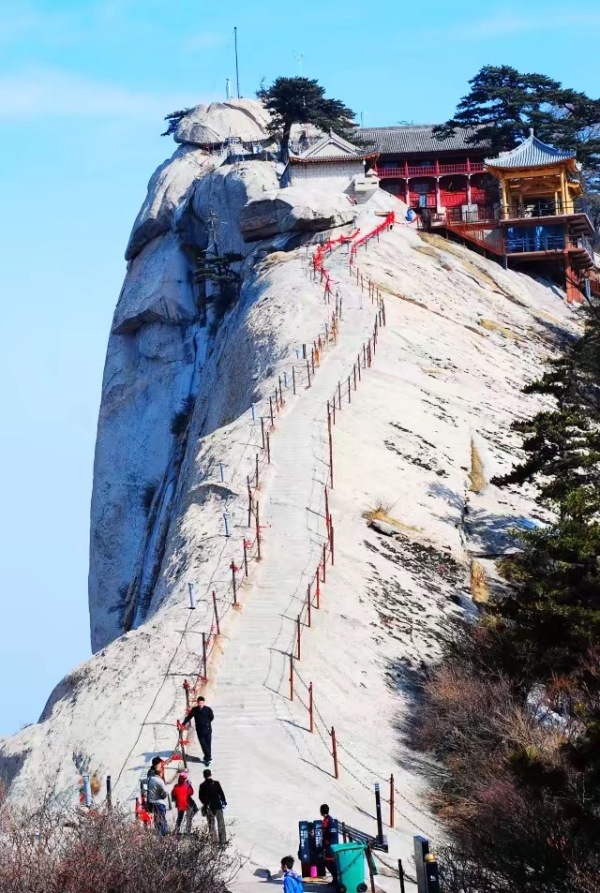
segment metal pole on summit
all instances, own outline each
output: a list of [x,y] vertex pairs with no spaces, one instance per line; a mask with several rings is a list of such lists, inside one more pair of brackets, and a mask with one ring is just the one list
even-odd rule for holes
[[234,36],[235,56],[236,78],[237,97],[239,100],[240,96],[239,70],[238,42],[237,31],[237,25],[234,29]]

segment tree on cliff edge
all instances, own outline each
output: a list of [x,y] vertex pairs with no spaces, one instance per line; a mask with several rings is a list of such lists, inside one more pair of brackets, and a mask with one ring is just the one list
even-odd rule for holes
[[335,130],[340,136],[351,138],[356,128],[354,112],[339,100],[326,98],[324,88],[315,80],[302,77],[278,77],[269,88],[262,87],[257,91],[257,95],[271,115],[269,130],[271,134],[281,134],[281,143],[280,156],[282,161],[287,161],[291,129],[294,123],[313,124],[324,131]]
[[588,172],[600,169],[600,99],[592,99],[582,92],[563,87],[560,82],[541,74],[520,72],[511,66],[494,66],[486,65],[469,81],[470,92],[459,101],[454,117],[434,129],[439,139],[453,136],[457,128],[471,128],[475,131],[466,141],[475,145],[479,142],[491,145],[491,154],[514,148],[527,137],[532,126],[539,138],[559,148],[577,150],[577,156]]

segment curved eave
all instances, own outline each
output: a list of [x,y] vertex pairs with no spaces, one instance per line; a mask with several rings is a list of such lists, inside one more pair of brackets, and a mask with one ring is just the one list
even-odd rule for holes
[[304,158],[300,156],[289,155],[289,164],[293,165],[308,164],[328,164],[358,162],[370,160],[376,160],[379,156],[379,152],[371,153],[357,155],[338,155]]
[[577,162],[575,157],[544,161],[546,162],[537,164],[529,164],[520,166],[496,164],[484,158],[485,171],[504,173],[516,174],[549,168],[564,169],[572,171],[577,171]]

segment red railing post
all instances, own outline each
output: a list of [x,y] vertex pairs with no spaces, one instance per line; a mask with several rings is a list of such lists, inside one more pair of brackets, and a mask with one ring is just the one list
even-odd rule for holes
[[202,677],[205,681],[208,679],[207,674],[207,642],[206,633],[202,631]]
[[317,569],[315,576],[316,582],[316,587],[315,591],[316,603],[315,605],[318,610],[320,607],[320,575],[319,566]]
[[296,395],[296,379],[295,366],[292,366],[292,384],[293,394]]
[[310,733],[314,733],[314,714],[313,691],[313,684],[311,681],[309,684],[309,729]]
[[270,413],[271,427],[274,427],[274,418],[273,405],[273,401],[271,396],[269,396],[269,407]]
[[310,628],[312,624],[311,605],[311,584],[309,583],[307,587],[307,626]]
[[332,748],[332,753],[334,765],[334,775],[335,779],[339,779],[339,772],[337,750],[337,744],[336,735],[334,727],[331,728]]
[[289,683],[290,687],[289,696],[290,701],[293,701],[294,697],[293,677],[294,671],[294,660],[293,653],[290,653],[289,658]]
[[393,773],[390,777],[390,796],[389,800],[390,804],[390,813],[389,826],[394,829],[395,825],[395,800],[394,777]]
[[255,455],[255,487],[258,491],[259,485],[259,455],[257,452]]
[[334,565],[334,529],[332,524],[330,524],[329,529],[329,544],[331,556],[331,564]]
[[301,617],[300,613],[297,617],[296,628],[297,626],[297,653],[296,657],[299,662],[301,658]]
[[215,623],[217,635],[220,635],[220,622],[218,613],[216,592],[213,589],[212,594],[213,606],[215,619]]
[[265,433],[264,418],[262,415],[260,419],[261,423],[261,433],[262,443],[262,447],[264,450],[266,445],[265,440]]
[[269,465],[271,461],[270,440],[270,435],[267,431],[266,438],[267,460],[267,461]]
[[324,487],[325,517],[326,525],[327,529],[329,529],[330,519],[329,510],[328,489],[326,484]]
[[186,706],[186,712],[190,709],[190,686],[189,682],[185,679],[183,686],[185,694]]
[[359,383],[361,380],[361,367],[360,358],[360,354],[359,352],[357,356],[357,361],[358,377]]

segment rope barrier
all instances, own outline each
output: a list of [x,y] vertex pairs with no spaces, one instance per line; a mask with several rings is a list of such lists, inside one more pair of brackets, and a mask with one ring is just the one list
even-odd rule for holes
[[[310,360],[307,354],[306,344],[302,345],[303,358],[307,365],[292,363],[290,381],[284,372],[283,383],[280,375],[274,394],[252,406],[252,417],[255,421],[256,406],[264,402],[268,407],[268,415],[260,417],[261,423],[263,458],[256,454],[253,477],[246,476],[249,502],[248,507],[248,526],[254,518],[256,530],[253,539],[243,538],[243,561],[238,566],[232,559],[232,581],[220,598],[212,590],[213,608],[213,622],[208,633],[203,632],[202,669],[193,685],[184,682],[187,703],[190,696],[203,690],[208,680],[208,664],[213,654],[222,621],[232,607],[236,606],[237,581],[234,574],[243,566],[248,578],[248,562],[260,560],[260,540],[259,507],[257,495],[261,481],[261,473],[271,460],[266,454],[264,421],[269,421],[271,430],[275,429],[275,418],[282,410],[285,402],[283,390],[296,394],[299,385],[311,386],[311,377],[320,366],[322,351],[337,342],[338,329],[342,314],[342,300],[336,292],[335,308],[324,328],[312,342]],[[321,581],[326,582],[326,560],[334,561],[333,524],[328,509],[327,490],[325,486],[327,539],[323,546],[323,557],[315,572],[315,587],[308,586],[307,597],[296,619],[294,641],[295,648],[290,649],[290,682],[292,699],[294,678],[299,679],[308,691],[311,711],[311,726],[329,751],[332,735],[335,766],[340,766],[361,786],[370,791],[370,786],[337,757],[337,747],[371,776],[377,775],[337,739],[332,726],[331,732],[313,698],[312,683],[307,685],[295,665],[300,658],[300,637],[305,615],[307,627],[311,625],[311,607],[320,608]],[[359,231],[330,240],[317,247],[312,259],[313,277],[324,283],[324,299],[329,300],[334,283],[325,265],[325,257],[344,244],[350,244],[350,267],[356,270],[357,281],[364,289],[364,278],[354,264],[358,249],[393,225],[396,217],[392,211],[381,224],[356,241]],[[351,403],[351,379],[356,390],[358,381],[362,380],[361,372],[370,367],[376,348],[379,327],[385,325],[385,304],[376,285],[367,279],[370,298],[377,306],[373,333],[362,348],[362,368],[360,351],[351,374],[344,381],[347,386],[348,403]],[[164,764],[185,760],[184,747],[190,743],[182,738],[182,727],[177,723],[178,746]],[[333,421],[335,425],[336,397],[339,412],[342,407],[342,381],[340,380],[328,405],[333,407]],[[395,792],[421,814],[426,814],[395,788]],[[425,832],[394,806],[396,813],[420,831]],[[171,665],[187,632],[187,621],[182,636],[171,661]],[[223,601],[227,603],[224,612],[218,613],[218,603]],[[139,817],[144,821],[144,810],[140,808]],[[313,712],[317,715],[319,722],[313,722]],[[233,592],[233,604],[228,597]],[[136,798],[136,815],[138,815],[138,802]],[[301,351],[296,349],[297,360]]]

